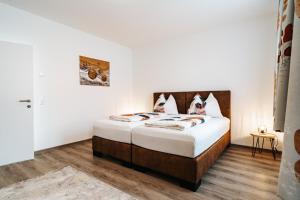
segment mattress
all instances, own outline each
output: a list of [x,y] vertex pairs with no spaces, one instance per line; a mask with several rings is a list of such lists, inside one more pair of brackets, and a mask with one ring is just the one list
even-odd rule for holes
[[105,120],[99,120],[94,123],[94,136],[97,136],[106,139],[121,142],[130,144],[131,142],[131,133],[133,128],[144,124],[144,121],[132,122],[127,122],[115,121],[107,119],[103,119]]
[[207,149],[214,143],[224,135],[230,128],[230,120],[224,117],[222,118],[212,118],[204,123],[191,128],[189,128],[183,131],[166,129],[164,128],[156,128],[141,126],[137,126],[132,129],[132,144],[148,149],[186,157],[195,158]]
[[145,122],[148,122],[161,119],[169,116],[167,115],[162,113],[158,116],[144,121],[126,122],[107,119],[99,120],[94,123],[93,130],[94,136],[97,136],[105,139],[126,143],[131,144],[131,137],[132,129],[138,126],[144,125]]

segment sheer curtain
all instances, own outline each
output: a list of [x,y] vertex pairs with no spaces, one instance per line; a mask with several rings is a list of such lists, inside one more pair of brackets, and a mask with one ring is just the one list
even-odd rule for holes
[[274,130],[284,131],[286,133],[284,136],[283,151],[278,184],[278,194],[284,199],[295,199],[299,200],[300,194],[300,111],[300,0],[280,0],[278,10],[278,47],[277,51],[278,55],[277,60],[277,65],[275,71],[275,83],[274,106]]
[[287,97],[288,93],[289,77],[290,72],[291,56],[293,34],[294,8],[293,1],[289,0],[281,0],[279,6],[278,12],[277,29],[277,36],[278,34],[277,43],[277,65],[275,69],[275,84],[274,107],[274,130],[279,131],[284,131],[284,126],[286,111]]

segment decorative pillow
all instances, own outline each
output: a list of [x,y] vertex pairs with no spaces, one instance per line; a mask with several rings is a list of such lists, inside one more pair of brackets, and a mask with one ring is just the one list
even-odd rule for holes
[[178,111],[176,101],[172,95],[170,95],[168,99],[164,105],[164,107],[165,113],[170,114],[178,114]]
[[208,97],[205,101],[206,105],[205,104],[205,109],[206,115],[213,117],[223,117],[223,116],[220,109],[217,99],[214,97],[212,93],[210,93]]
[[193,100],[190,105],[190,108],[188,110],[188,114],[203,114],[204,116],[205,112],[205,107],[204,109],[205,102],[203,102],[200,95],[198,94],[196,94]]
[[210,93],[207,99],[203,102],[200,95],[198,94],[195,96],[193,101],[192,102],[188,111],[188,114],[196,114],[207,115],[213,117],[223,117],[217,100],[213,95],[214,94]]
[[153,109],[155,113],[156,112],[165,112],[164,108],[165,102],[166,104],[166,100],[164,94],[161,94],[157,100],[155,104]]

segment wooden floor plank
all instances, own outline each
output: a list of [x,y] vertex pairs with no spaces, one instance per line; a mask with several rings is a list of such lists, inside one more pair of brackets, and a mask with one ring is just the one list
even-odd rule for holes
[[[278,159],[274,160],[272,155],[270,151],[265,151],[265,149],[262,153],[258,153],[258,151],[256,151],[255,157],[251,157],[254,158],[261,159],[265,161],[271,160],[273,163],[280,163],[281,152],[276,154]],[[227,152],[229,153],[231,152],[235,154],[240,155],[250,156],[252,155],[252,151],[251,148],[248,148],[240,147],[233,146],[229,148]]]
[[218,171],[222,171],[233,175],[237,177],[244,177],[249,180],[253,179],[269,184],[277,185],[277,178],[272,176],[264,175],[266,174],[257,173],[256,171],[252,171],[235,168],[230,167],[232,166],[227,166],[215,165],[211,167],[212,171],[214,169]]
[[88,174],[139,199],[159,199],[168,200],[173,199],[177,200],[184,199],[196,200],[203,199],[207,200],[220,199],[278,199],[276,195],[278,174],[280,165],[280,153],[277,160],[273,160],[271,152],[264,152],[254,157],[251,156],[251,149],[235,146],[229,147],[204,176],[200,187],[197,192],[192,192],[180,187],[177,181],[169,177],[154,173],[155,172],[142,173],[123,166],[117,161],[110,158],[101,158],[93,156],[91,140],[89,140],[43,151],[37,152],[34,160],[17,163],[0,167],[0,188],[7,186],[20,181],[39,176],[53,170],[58,170],[66,166],[71,166]]
[[257,160],[253,161],[253,160],[233,156],[226,154],[222,157],[227,161],[234,162],[244,164],[242,165],[252,166],[256,168],[259,168],[267,170],[271,170],[271,171],[275,170],[277,171],[279,167],[279,166],[276,165],[276,166],[269,163],[265,163],[256,161]]
[[244,178],[233,176],[229,175],[225,173],[213,170],[209,170],[206,175],[206,176],[209,180],[213,179],[217,181],[223,182],[227,184],[238,185],[244,185],[242,186],[251,189],[256,190],[256,192],[267,192],[271,193],[276,190],[276,185],[267,184],[259,181],[246,179]]
[[254,157],[250,154],[244,154],[238,153],[236,152],[232,153],[228,151],[229,152],[225,152],[224,155],[227,155],[233,158],[242,159],[246,161],[249,161],[262,164],[264,165],[268,165],[273,166],[278,168],[279,166],[280,168],[280,162],[274,161],[272,156],[272,159],[263,159],[255,157]]
[[216,161],[216,164],[222,166],[229,166],[233,168],[240,169],[247,171],[255,171],[255,172],[260,174],[264,174],[278,178],[278,171],[267,169],[261,168],[256,166],[254,162],[252,165],[246,165],[242,163],[238,162],[234,162],[224,159],[220,159]]

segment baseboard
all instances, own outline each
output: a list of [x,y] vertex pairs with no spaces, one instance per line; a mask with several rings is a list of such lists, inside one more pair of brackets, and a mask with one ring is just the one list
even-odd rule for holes
[[93,138],[89,138],[87,139],[86,139],[74,142],[68,143],[61,145],[60,145],[53,147],[48,148],[36,151],[34,151],[34,154],[37,154],[51,150],[56,149],[70,145],[71,145],[83,142],[89,141]]

